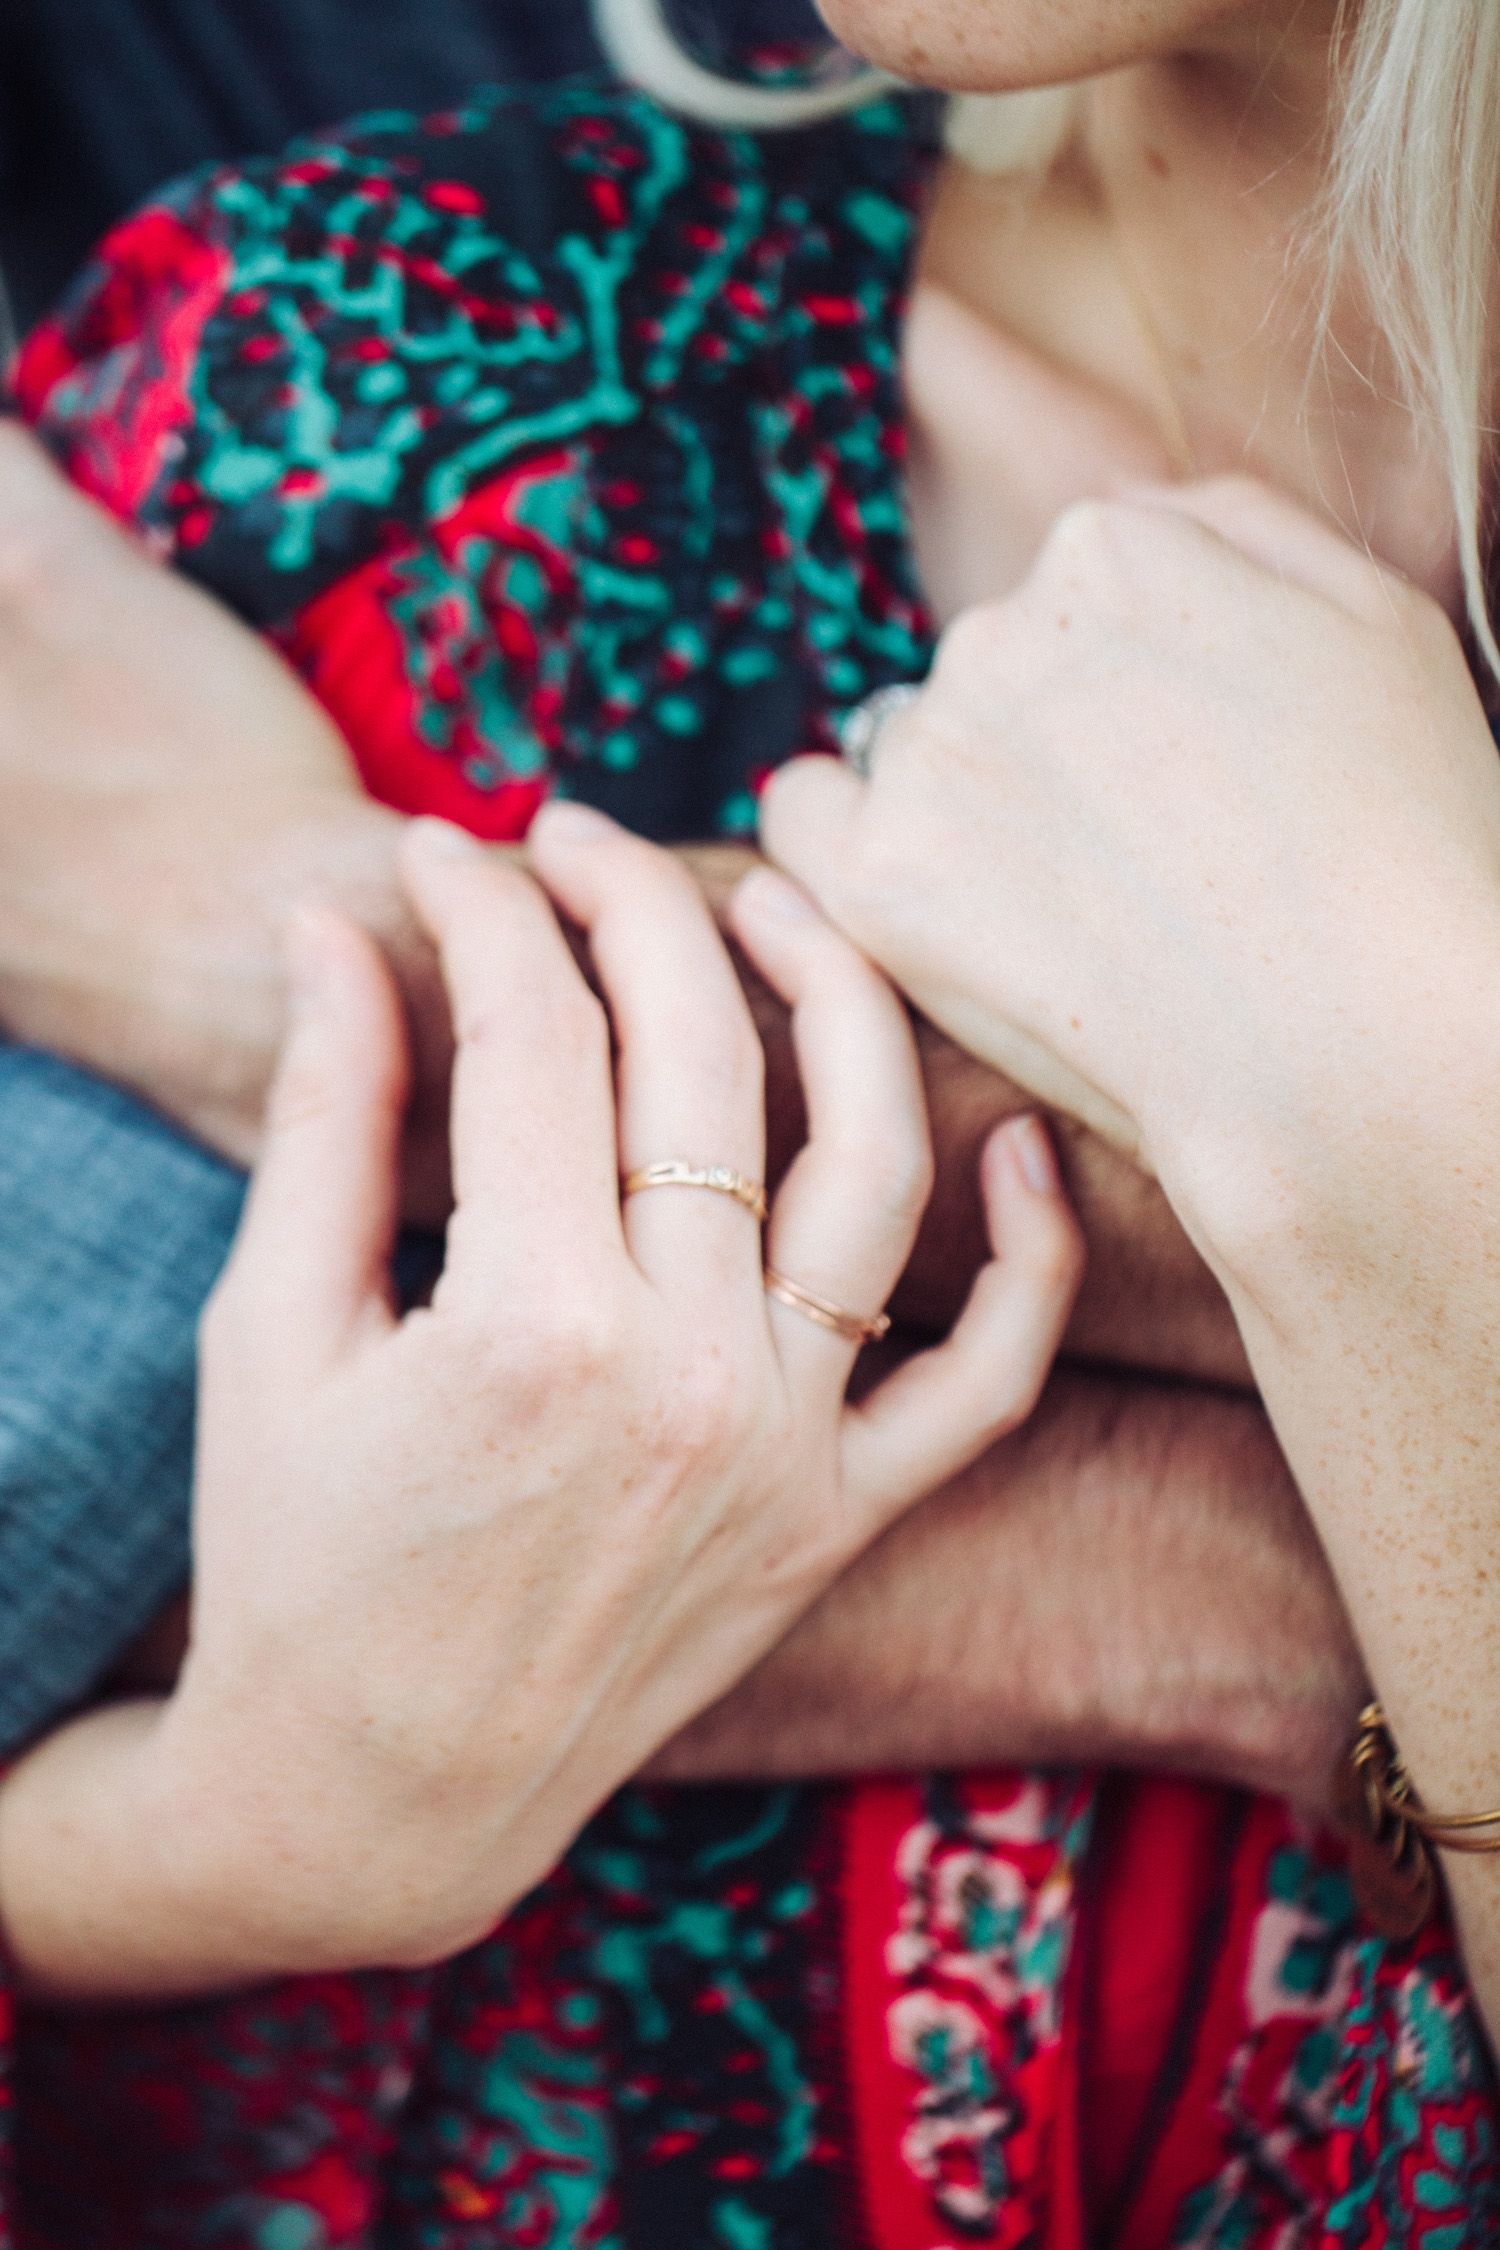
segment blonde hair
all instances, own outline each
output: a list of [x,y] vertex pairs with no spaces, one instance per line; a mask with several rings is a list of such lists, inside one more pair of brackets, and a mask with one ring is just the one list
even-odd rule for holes
[[[1495,339],[1492,303],[1500,203],[1500,0],[1358,0],[1342,0],[1338,29],[1344,95],[1332,147],[1329,191],[1319,219],[1332,250],[1322,332],[1326,336],[1337,277],[1357,273],[1381,322],[1413,412],[1437,422],[1446,450],[1469,618],[1479,650],[1500,680],[1500,646],[1490,619],[1487,562],[1491,533],[1484,487],[1495,435],[1491,413]],[[832,83],[782,90],[739,83],[705,70],[682,52],[666,23],[661,0],[592,0],[600,38],[621,73],[678,111],[720,125],[773,130],[799,127],[876,98],[894,84],[885,74],[860,68]],[[951,154],[988,173],[1040,173],[1050,164],[1071,132],[1076,89],[1063,87],[951,99],[943,137]]]
[[1329,274],[1357,271],[1380,320],[1413,407],[1435,418],[1446,448],[1470,623],[1490,670],[1500,678],[1500,653],[1490,616],[1487,571],[1492,534],[1483,486],[1493,447],[1494,311],[1492,302],[1500,209],[1500,9],[1493,0],[1363,0],[1347,36],[1344,104],[1335,140],[1326,216],[1333,252]]

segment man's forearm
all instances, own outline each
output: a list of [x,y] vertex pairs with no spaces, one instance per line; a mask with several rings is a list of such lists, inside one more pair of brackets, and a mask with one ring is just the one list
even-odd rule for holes
[[1269,1788],[1317,1809],[1364,1692],[1363,1669],[1324,1559],[1262,1413],[1248,1400],[1062,1370],[1027,1426],[903,1521],[860,1560],[759,1669],[664,1752],[654,1770],[665,1778],[700,1779],[1042,1762],[1135,1764]]

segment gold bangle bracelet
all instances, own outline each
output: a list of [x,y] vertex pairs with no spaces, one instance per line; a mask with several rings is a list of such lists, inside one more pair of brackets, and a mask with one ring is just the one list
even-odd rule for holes
[[[1393,1820],[1405,1822],[1423,1837],[1443,1849],[1481,1853],[1500,1852],[1500,1809],[1474,1814],[1441,1814],[1426,1809],[1414,1792],[1409,1775],[1389,1733],[1382,1706],[1376,1700],[1360,1713],[1359,1730],[1351,1756],[1354,1767],[1381,1810]],[[1492,1836],[1478,1837],[1474,1831],[1493,1830]]]
[[1431,1813],[1421,1805],[1391,1736],[1380,1703],[1372,1702],[1361,1711],[1354,1740],[1334,1777],[1334,1804],[1349,1847],[1348,1873],[1361,1913],[1383,1935],[1404,1940],[1416,1934],[1428,1917],[1439,1890],[1433,1852],[1500,1853],[1500,1812],[1444,1815]]

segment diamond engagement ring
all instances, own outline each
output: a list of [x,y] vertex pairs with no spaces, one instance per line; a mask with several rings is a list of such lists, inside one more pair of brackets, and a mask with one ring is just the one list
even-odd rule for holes
[[922,692],[915,684],[897,684],[879,688],[849,711],[839,724],[838,732],[843,761],[863,780],[870,779],[874,755],[880,734],[887,722],[898,712],[909,706]]

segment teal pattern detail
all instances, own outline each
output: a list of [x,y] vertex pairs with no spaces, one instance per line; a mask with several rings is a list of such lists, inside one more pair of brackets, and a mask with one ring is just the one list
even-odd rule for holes
[[[763,137],[693,128],[631,92],[582,81],[523,92],[486,91],[437,119],[370,116],[269,159],[199,175],[120,228],[52,327],[53,380],[36,416],[42,434],[85,484],[102,457],[140,527],[237,613],[275,632],[359,751],[378,735],[371,783],[411,809],[456,778],[487,834],[517,833],[546,787],[590,800],[659,838],[745,831],[763,775],[795,750],[835,748],[838,716],[875,687],[922,675],[932,648],[906,537],[898,338],[919,203],[934,155],[929,106],[893,101],[805,133]],[[401,659],[378,715],[352,652],[362,634]],[[323,595],[338,595],[337,664],[328,660]]]

